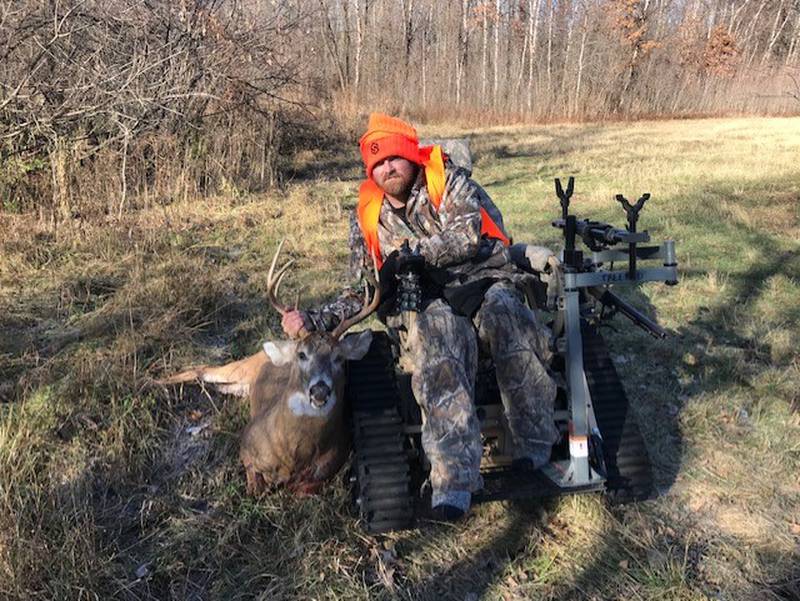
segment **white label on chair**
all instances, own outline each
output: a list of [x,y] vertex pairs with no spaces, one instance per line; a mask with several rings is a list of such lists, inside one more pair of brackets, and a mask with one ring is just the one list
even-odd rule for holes
[[570,455],[573,457],[588,457],[588,444],[586,436],[570,436],[569,443]]

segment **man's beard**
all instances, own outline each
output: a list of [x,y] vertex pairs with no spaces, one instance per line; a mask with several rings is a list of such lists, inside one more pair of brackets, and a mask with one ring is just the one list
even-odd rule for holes
[[383,191],[393,197],[403,196],[409,192],[413,184],[413,178],[406,182],[403,177],[399,175],[395,175],[388,178],[383,181]]

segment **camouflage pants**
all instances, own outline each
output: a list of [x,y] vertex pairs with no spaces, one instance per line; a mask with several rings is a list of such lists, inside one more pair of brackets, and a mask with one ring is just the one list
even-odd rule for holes
[[512,283],[500,281],[494,284],[486,293],[482,304],[471,322],[468,318],[455,314],[443,300],[436,300],[405,323],[408,333],[404,350],[413,367],[412,388],[423,415],[422,445],[431,463],[432,505],[446,503],[465,509],[469,508],[471,493],[482,487],[479,469],[482,453],[480,427],[474,404],[474,396],[479,344],[488,349],[494,362],[502,401],[514,442],[517,457],[529,457],[537,467],[548,460],[551,447],[558,435],[553,420],[553,409],[556,387],[540,358],[548,359],[547,335]]

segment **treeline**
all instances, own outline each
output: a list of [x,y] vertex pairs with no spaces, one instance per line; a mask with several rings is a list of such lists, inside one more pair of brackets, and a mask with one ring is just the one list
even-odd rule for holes
[[743,113],[785,114],[800,109],[800,0],[415,0],[0,0],[0,211],[37,211],[51,221],[98,215],[118,215],[131,207],[195,195],[246,191],[274,186],[296,148],[319,145],[338,128],[351,134],[369,109],[380,108],[419,120],[456,119],[472,123]]
[[415,112],[439,115],[470,114],[530,120],[628,118],[648,116],[747,113],[785,113],[797,110],[797,77],[800,73],[800,0],[453,0],[445,3],[432,0],[320,0],[318,35],[323,41],[318,71],[327,75],[329,84],[351,93],[358,102],[376,101]]

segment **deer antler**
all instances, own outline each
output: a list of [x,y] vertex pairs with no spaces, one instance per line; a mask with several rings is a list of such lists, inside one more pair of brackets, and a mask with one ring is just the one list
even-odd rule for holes
[[[368,270],[365,274],[365,290],[364,305],[360,311],[355,315],[342,321],[330,334],[336,341],[349,329],[358,323],[364,320],[376,310],[380,302],[380,287],[378,283],[378,270],[377,263],[373,255],[373,272]],[[371,301],[369,299],[369,287],[371,284],[374,290],[374,295]]]
[[268,299],[277,312],[278,311],[282,316],[291,310],[289,307],[279,302],[277,298],[277,292],[281,282],[289,267],[294,263],[293,259],[288,260],[280,269],[276,276],[275,271],[276,264],[284,243],[286,239],[282,239],[279,244],[273,257],[269,271],[267,275],[267,293]]

